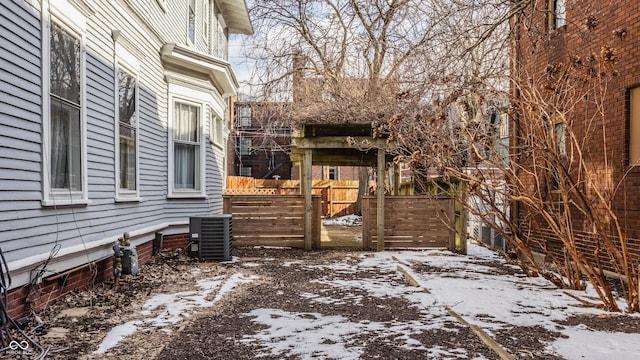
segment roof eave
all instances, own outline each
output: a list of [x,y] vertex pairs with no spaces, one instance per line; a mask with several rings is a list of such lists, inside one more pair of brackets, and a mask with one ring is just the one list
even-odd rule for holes
[[248,35],[253,35],[254,31],[250,19],[247,6],[245,0],[222,0],[220,3],[222,14],[227,24],[230,33]]

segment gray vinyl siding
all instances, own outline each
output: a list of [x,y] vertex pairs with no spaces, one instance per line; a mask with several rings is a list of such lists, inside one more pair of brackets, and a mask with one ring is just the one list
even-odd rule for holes
[[[186,45],[186,0],[167,0],[168,12],[163,12],[155,0],[89,1],[94,13],[87,18],[87,32],[85,36],[86,64],[85,72],[86,84],[86,136],[85,140],[89,204],[57,207],[43,205],[43,176],[48,176],[43,168],[42,125],[42,97],[49,95],[42,93],[41,45],[41,10],[28,4],[39,3],[1,0],[0,5],[0,246],[8,262],[48,253],[58,244],[63,249],[99,241],[120,235],[124,232],[156,227],[168,223],[185,223],[189,216],[222,212],[223,163],[224,150],[205,141],[206,198],[186,199],[168,199],[168,89],[159,52],[164,43],[173,42]],[[140,55],[138,113],[139,148],[138,152],[140,201],[116,202],[115,162],[117,137],[115,132],[114,63],[114,43],[111,32],[115,29],[120,30],[122,36],[135,46]],[[208,52],[208,45],[204,42],[202,18],[197,18],[196,48],[202,52]],[[133,11],[132,16],[121,16],[122,9],[113,6],[121,2],[125,11]],[[108,254],[110,245],[101,246],[102,254]],[[197,8],[200,12],[204,0],[197,0]],[[130,23],[143,17],[144,24]],[[211,26],[216,27],[216,18],[211,18]],[[54,271],[64,271],[62,263]]]
[[[196,24],[195,44],[189,44],[187,38],[187,31],[188,21],[187,16],[189,0],[175,1],[167,1],[167,13],[163,12],[155,0],[144,0],[140,1],[128,0],[127,3],[132,10],[139,14],[145,14],[147,17],[146,21],[148,25],[156,29],[159,34],[165,38],[170,39],[179,44],[193,48],[200,52],[207,54],[211,54],[209,43],[210,40],[206,40],[204,34],[204,2],[209,0],[196,0]],[[210,27],[214,30],[217,26],[217,20],[212,14],[210,22]],[[213,14],[213,2],[211,3],[210,12]]]
[[[42,198],[41,185],[41,108],[40,29],[39,22],[30,9],[19,3],[3,1],[0,4],[0,13],[4,15],[0,25],[0,133],[0,220],[10,228],[27,228],[35,223],[22,223],[23,213],[39,206]],[[5,249],[7,245],[0,242],[0,248]],[[7,238],[22,237],[20,233]]]
[[[209,135],[213,132],[215,135],[215,131],[210,131],[209,126],[216,126],[207,121],[206,154],[206,194],[209,199],[218,199],[222,198],[223,181],[224,167],[224,158],[226,151],[217,144],[213,142],[215,139],[210,139]],[[221,202],[217,201],[210,201],[208,211],[213,214],[221,214],[223,211]],[[206,115],[210,117],[213,109],[209,108],[210,113]]]
[[[218,199],[222,197],[223,180],[221,175],[224,173],[222,164],[224,153],[216,146],[209,145],[207,160],[207,195],[209,199]],[[208,211],[213,214],[221,214],[223,211],[221,202],[217,201],[210,201]]]

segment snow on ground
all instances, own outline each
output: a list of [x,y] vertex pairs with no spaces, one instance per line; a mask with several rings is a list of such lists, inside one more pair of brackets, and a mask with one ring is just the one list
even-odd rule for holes
[[[379,270],[380,278],[373,280],[329,280],[325,278],[314,280],[343,289],[365,290],[369,295],[379,297],[402,296],[423,307],[427,320],[396,324],[390,328],[375,322],[353,323],[344,318],[313,313],[290,313],[275,309],[259,309],[245,315],[255,317],[254,321],[268,327],[258,334],[244,339],[248,342],[258,341],[270,350],[270,355],[297,355],[303,359],[324,358],[340,354],[343,359],[358,359],[359,349],[349,342],[364,331],[374,335],[379,328],[404,340],[404,346],[420,346],[411,343],[411,333],[430,328],[445,330],[445,318],[447,309],[453,310],[471,323],[479,326],[488,332],[513,326],[541,326],[566,335],[547,347],[548,352],[569,359],[637,359],[640,352],[640,334],[627,334],[596,331],[579,326],[559,326],[554,322],[579,314],[592,313],[601,314],[600,310],[578,307],[576,300],[565,294],[543,278],[530,278],[523,275],[496,275],[493,267],[482,264],[496,261],[508,266],[501,257],[482,247],[470,245],[468,257],[444,251],[409,251],[377,253],[373,256],[365,258],[356,266],[340,263],[319,266],[336,272],[357,271],[359,267]],[[428,293],[416,288],[394,285],[384,277],[396,276],[398,265],[408,272]],[[302,293],[302,297],[321,303],[360,303],[361,296],[334,298],[320,294]],[[427,349],[433,356],[443,359],[465,357],[458,349]],[[446,270],[432,274],[428,272],[419,273],[411,269],[412,264],[426,264]],[[596,295],[592,292],[574,292],[583,297]]]
[[[251,321],[267,326],[254,335],[245,336],[242,341],[253,344],[259,344],[268,352],[262,355],[291,355],[306,359],[334,357],[338,354],[340,359],[358,359],[362,349],[357,346],[356,336],[368,332],[372,337],[394,335],[401,345],[409,348],[425,350],[432,357],[443,359],[467,358],[464,349],[422,348],[422,344],[411,338],[411,334],[428,328],[446,330],[447,309],[453,310],[469,322],[480,327],[489,333],[514,326],[541,326],[565,335],[547,346],[547,351],[567,359],[637,359],[640,352],[640,334],[626,334],[595,331],[582,325],[560,327],[554,322],[579,314],[602,314],[600,310],[578,307],[577,301],[542,278],[530,278],[523,275],[497,275],[490,263],[499,262],[508,268],[503,259],[487,249],[470,244],[468,256],[463,256],[440,250],[418,251],[393,251],[363,254],[356,262],[344,260],[319,266],[333,272],[355,272],[374,269],[379,275],[375,280],[338,280],[327,277],[319,278],[315,281],[342,289],[356,289],[377,297],[403,297],[418,306],[424,316],[414,321],[399,323],[380,323],[372,321],[353,322],[342,316],[325,316],[319,313],[293,313],[279,309],[265,308],[253,310],[245,314]],[[146,327],[168,328],[198,308],[211,306],[240,284],[252,281],[256,278],[238,273],[228,278],[217,277],[199,282],[200,291],[163,294],[152,298],[142,307],[146,319],[128,322],[113,329],[105,338],[96,353],[103,353],[126,337]],[[354,292],[353,296],[333,298],[328,294],[300,293],[301,297],[320,303],[358,302],[363,299]],[[398,285],[399,270],[409,274],[421,287]],[[594,296],[593,291],[573,293],[581,297]],[[300,261],[282,263],[282,267],[300,264],[311,267]],[[426,266],[440,269],[435,272],[420,270]],[[252,263],[245,264],[245,268],[256,266]],[[207,300],[212,294],[216,294],[214,300]]]
[[[143,310],[139,313],[146,317],[142,320],[133,320],[113,328],[106,336],[94,354],[102,354],[118,344],[123,339],[146,327],[154,327],[169,331],[169,326],[180,322],[192,312],[197,309],[211,306],[236,287],[241,284],[250,282],[256,279],[255,277],[248,277],[241,274],[234,274],[228,278],[218,277],[198,281],[199,290],[157,295],[151,298],[143,305]],[[208,299],[213,293],[217,293],[212,301]]]
[[606,333],[599,331],[594,331],[583,325],[579,325],[562,332],[569,338],[563,339],[559,339],[551,345],[552,350],[570,359],[640,359],[640,338],[638,334],[615,333]]
[[327,219],[323,220],[323,224],[326,225],[345,225],[354,226],[361,225],[362,223],[362,217],[357,215],[347,215],[345,216]]
[[246,316],[256,317],[252,321],[269,326],[255,335],[245,337],[242,341],[249,344],[254,344],[258,341],[270,349],[270,355],[277,356],[298,356],[304,359],[331,358],[359,360],[363,348],[357,345],[357,336],[366,333],[370,336],[369,341],[373,341],[377,338],[393,336],[395,341],[404,343],[403,347],[427,351],[422,345],[411,338],[411,334],[416,334],[425,328],[421,321],[401,322],[395,322],[391,324],[369,321],[353,322],[342,316],[324,316],[318,313],[293,313],[277,309],[259,309],[247,313]]

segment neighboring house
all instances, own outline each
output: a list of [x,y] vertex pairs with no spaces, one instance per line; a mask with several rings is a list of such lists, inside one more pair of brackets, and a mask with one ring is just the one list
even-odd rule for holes
[[[290,113],[291,103],[259,102],[238,101],[233,103],[232,128],[228,142],[228,176],[242,176],[263,179],[299,180],[299,167],[291,161],[289,156],[291,141]],[[312,177],[317,180],[358,180],[358,168],[351,166],[314,166]]]
[[[504,178],[504,172],[494,167],[481,165],[467,169],[471,173],[482,173],[481,177],[491,186],[498,190],[486,193],[486,198],[482,198],[476,194],[471,196],[467,199],[467,205],[470,209],[468,218],[467,231],[468,236],[484,243],[488,246],[502,250],[506,250],[506,244],[499,229],[506,229],[506,224],[495,214],[498,212],[508,216],[509,210],[508,199],[502,193],[506,193],[506,184]],[[506,101],[491,100],[486,103],[486,116],[483,120],[491,124],[491,134],[494,138],[493,149],[486,149],[486,153],[491,160],[491,163],[501,164],[507,168],[509,159],[508,155],[509,145],[509,118],[507,112],[508,106]]]
[[[595,199],[596,190],[606,197],[615,194],[611,206],[612,214],[607,214],[602,201],[592,201],[599,215],[602,227],[614,234],[615,228],[614,218],[622,223],[629,256],[637,263],[640,256],[640,20],[639,2],[586,0],[582,1],[556,0],[531,3],[512,32],[518,36],[512,55],[519,57],[512,62],[519,65],[512,74],[519,77],[514,83],[534,82],[540,79],[551,79],[569,68],[585,71],[595,83],[599,78],[607,79],[606,88],[592,87],[593,91],[606,90],[603,96],[576,94],[577,100],[559,96],[575,90],[578,77],[573,76],[574,85],[560,90],[555,86],[542,89],[563,100],[565,104],[547,103],[554,106],[551,112],[538,104],[536,115],[543,109],[551,113],[549,130],[555,132],[557,152],[569,167],[575,165],[578,153],[569,147],[570,139],[566,132],[568,124],[583,145],[581,151],[587,160],[580,173],[576,172],[576,178],[580,179],[578,191],[589,199]],[[605,254],[604,249],[596,250],[600,243],[594,222],[583,212],[571,211],[572,241],[593,262],[596,253]],[[515,215],[523,235],[545,247],[545,251],[562,258],[563,244],[549,235],[550,231],[531,225],[530,216],[522,206]],[[556,173],[548,185],[539,187],[550,203],[558,200]],[[612,266],[610,259],[600,259],[606,270],[621,271]],[[526,150],[527,134],[520,133],[518,137],[524,142],[515,145]],[[560,211],[567,211],[572,206],[566,206]],[[593,118],[595,123],[588,123]],[[567,159],[574,159],[570,164]]]
[[283,180],[292,180],[292,163],[289,157],[289,151],[291,143],[291,130],[288,119],[290,104],[284,103],[262,102],[235,102],[233,106],[232,128],[228,144],[228,175],[233,176],[243,176],[261,179],[270,179],[277,178]]
[[10,298],[13,314],[26,308],[25,297],[37,309],[48,297],[52,300],[73,288],[111,277],[112,244],[125,232],[129,232],[133,244],[139,246],[140,261],[150,257],[152,240],[164,237],[165,245],[174,239],[184,246],[190,215],[222,213],[222,191],[225,175],[228,98],[236,93],[238,84],[228,61],[228,34],[233,33],[251,35],[252,28],[244,0],[42,0],[2,1],[0,8],[1,34],[0,83],[0,246],[12,279]]

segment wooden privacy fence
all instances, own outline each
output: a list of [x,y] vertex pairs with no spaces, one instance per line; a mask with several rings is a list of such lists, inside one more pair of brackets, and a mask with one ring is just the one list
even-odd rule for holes
[[[447,248],[453,250],[455,246],[456,236],[456,216],[453,198],[447,197],[419,196],[386,196],[384,200],[384,249],[411,248]],[[365,196],[363,200],[363,250],[377,249],[377,201],[376,197]]]
[[[241,247],[248,246],[276,246],[300,248],[304,248],[304,238],[305,234],[304,223],[304,195],[237,195],[227,194],[223,196],[224,214],[232,214],[233,238],[233,245]],[[313,211],[312,216],[312,248],[320,248],[321,225],[320,202],[322,198],[318,195],[313,195],[312,200]]]
[[[323,216],[331,217],[347,215],[355,213],[358,194],[358,186],[359,182],[356,180],[314,180],[312,183],[312,194],[321,196],[322,212]],[[300,194],[300,184],[299,180],[256,179],[249,177],[227,176],[225,194]]]

